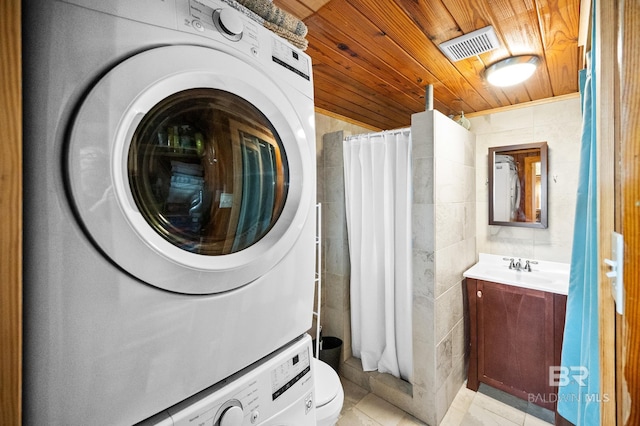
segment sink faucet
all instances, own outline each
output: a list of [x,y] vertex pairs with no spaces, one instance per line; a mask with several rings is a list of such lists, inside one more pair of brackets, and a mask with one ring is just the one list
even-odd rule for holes
[[522,263],[522,259],[521,261],[520,257],[516,263],[514,258],[503,258],[503,260],[511,262],[509,264],[509,270],[524,271],[531,272],[531,264],[538,264],[538,262],[536,261],[525,260],[525,263],[523,267]]
[[517,262],[514,265],[513,269],[517,270],[515,271],[521,271],[522,269],[522,265],[520,257]]

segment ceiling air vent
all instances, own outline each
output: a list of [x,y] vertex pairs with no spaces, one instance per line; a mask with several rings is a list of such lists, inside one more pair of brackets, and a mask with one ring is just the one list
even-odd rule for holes
[[461,60],[469,57],[478,55],[492,50],[498,48],[498,40],[492,26],[489,26],[445,42],[439,45],[440,50],[453,62]]

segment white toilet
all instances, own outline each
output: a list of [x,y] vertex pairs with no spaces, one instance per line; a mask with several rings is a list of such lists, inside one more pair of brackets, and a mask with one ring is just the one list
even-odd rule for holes
[[339,418],[344,399],[344,392],[337,373],[327,364],[317,359],[313,358],[313,367],[315,370],[315,391],[316,413],[316,426],[334,426]]

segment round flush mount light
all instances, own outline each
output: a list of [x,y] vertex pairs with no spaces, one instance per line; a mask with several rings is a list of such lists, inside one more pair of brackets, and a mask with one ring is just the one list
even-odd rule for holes
[[533,75],[539,62],[539,57],[531,55],[510,57],[497,62],[488,67],[485,72],[486,79],[491,84],[495,86],[502,87],[511,86],[523,82]]

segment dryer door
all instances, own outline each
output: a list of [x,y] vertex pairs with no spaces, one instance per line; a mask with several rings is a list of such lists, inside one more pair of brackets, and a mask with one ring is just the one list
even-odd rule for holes
[[289,99],[275,83],[254,67],[226,53],[202,47],[188,46],[169,46],[144,52],[128,59],[106,74],[90,92],[80,108],[72,128],[68,153],[68,183],[73,204],[86,231],[100,249],[116,264],[134,276],[154,286],[180,293],[207,294],[225,291],[245,285],[268,271],[289,251],[299,236],[314,197],[314,182],[312,154],[301,118]]

